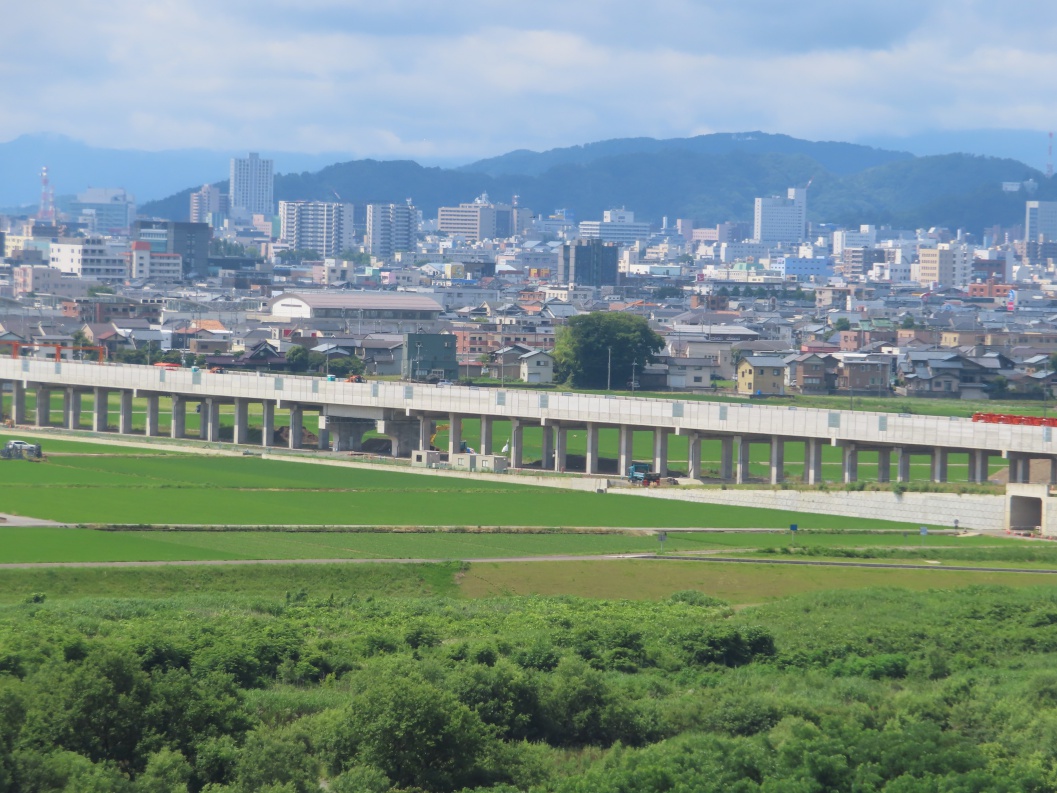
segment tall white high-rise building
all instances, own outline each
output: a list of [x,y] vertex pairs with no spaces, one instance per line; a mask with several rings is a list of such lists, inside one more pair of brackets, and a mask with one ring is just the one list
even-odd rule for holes
[[323,258],[333,258],[352,247],[354,240],[353,205],[345,203],[302,201],[279,201],[279,212],[281,225],[280,240],[297,250],[313,250]]
[[201,189],[191,194],[190,201],[190,223],[206,223],[215,227],[219,226],[222,219],[227,216],[229,209],[229,196],[210,184],[205,184]]
[[365,247],[369,255],[381,258],[390,258],[397,251],[414,250],[417,231],[417,211],[411,204],[368,204],[367,209],[367,223]]
[[788,188],[786,199],[778,196],[766,198],[757,198],[755,202],[753,239],[757,242],[769,245],[800,243],[806,239],[806,214],[807,192],[806,188]]
[[275,210],[273,197],[274,185],[274,165],[272,160],[260,159],[258,154],[251,152],[247,158],[232,158],[230,166],[230,183],[229,187],[230,205],[233,212],[242,213],[248,215],[261,214],[272,218]]

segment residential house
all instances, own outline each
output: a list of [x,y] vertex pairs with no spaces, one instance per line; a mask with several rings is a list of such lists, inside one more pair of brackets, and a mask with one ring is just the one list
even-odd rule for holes
[[803,394],[823,395],[831,393],[836,389],[839,365],[838,359],[828,354],[811,352],[794,356],[788,359],[788,384],[790,388]]
[[520,379],[526,383],[547,384],[553,382],[554,359],[551,353],[541,350],[533,350],[520,356]]
[[787,365],[784,357],[774,356],[749,356],[741,359],[737,367],[737,390],[739,394],[752,396],[771,395],[782,395],[786,394],[785,381]]

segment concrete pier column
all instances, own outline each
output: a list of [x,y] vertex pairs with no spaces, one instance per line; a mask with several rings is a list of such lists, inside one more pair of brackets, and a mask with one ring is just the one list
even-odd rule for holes
[[814,485],[821,484],[823,480],[822,469],[822,441],[816,438],[805,440],[805,472],[804,477],[807,484]]
[[849,483],[856,482],[858,478],[858,452],[854,445],[843,446],[843,458],[842,463],[843,479],[845,483]]
[[508,453],[511,467],[516,468],[523,468],[523,427],[520,420],[516,419],[511,419],[511,432]]
[[176,439],[183,438],[186,433],[186,414],[187,402],[183,397],[174,394],[171,398],[172,402],[171,411],[171,423],[170,434],[171,438]]
[[80,392],[72,388],[67,388],[64,400],[64,411],[65,425],[67,429],[77,429],[80,427],[81,417],[82,396]]
[[209,429],[208,424],[209,407],[207,401],[203,398],[195,408],[199,418],[199,426],[198,435],[200,440],[208,440],[208,433]]
[[553,470],[557,472],[564,472],[566,468],[567,458],[568,429],[564,426],[556,424],[554,428],[555,442]]
[[234,401],[234,417],[233,440],[235,444],[243,445],[248,443],[248,400],[244,398],[236,398]]
[[750,474],[750,458],[751,442],[743,436],[736,436],[738,442],[737,457],[735,469],[735,484],[743,484],[747,482]]
[[299,404],[291,404],[289,408],[289,417],[290,421],[288,443],[289,449],[300,449],[303,443],[303,407]]
[[1028,483],[1030,480],[1030,458],[1019,453],[1011,453],[1009,455],[1009,482],[1014,483]]
[[622,424],[619,428],[618,449],[618,474],[622,477],[626,476],[628,469],[633,462],[633,448],[634,428]]
[[984,450],[974,450],[969,452],[969,462],[968,481],[971,483],[984,483],[988,481],[989,477],[989,454]]
[[545,424],[541,426],[541,433],[542,437],[540,467],[544,470],[552,468],[554,456],[554,439],[553,426]]
[[317,448],[320,450],[328,450],[330,447],[330,429],[327,423],[325,415],[321,408],[317,422]]
[[886,483],[891,481],[891,449],[886,447],[878,450],[878,482]]
[[21,381],[12,381],[12,399],[11,418],[15,424],[24,424],[26,420],[25,384]]
[[933,450],[931,460],[931,477],[933,482],[940,483],[946,482],[948,477],[948,450],[944,448],[937,448]]
[[770,459],[770,475],[772,484],[778,484],[784,480],[784,440],[776,436],[771,438]]
[[1049,483],[1052,485],[1057,484],[1057,458],[1050,458],[1050,479]]
[[419,438],[420,422],[414,419],[403,419],[401,420],[381,420],[377,422],[377,431],[391,440],[391,453],[393,457],[410,457]]
[[[347,451],[361,451],[363,447],[363,437],[367,432],[376,430],[376,422],[372,420],[345,419],[330,417],[329,422],[329,436],[332,450],[336,452]],[[421,433],[422,422],[418,422],[418,428]],[[429,435],[426,434],[426,444],[428,448]]]
[[480,439],[478,453],[482,455],[491,455],[493,452],[493,418],[490,416],[482,416],[480,419]]
[[688,464],[687,477],[694,479],[698,479],[702,478],[702,464],[701,455],[702,443],[700,434],[692,431],[688,436]]
[[449,455],[461,453],[462,449],[462,415],[451,413],[449,416],[449,427],[448,450]]
[[599,429],[598,425],[594,423],[587,423],[586,429],[585,474],[597,474],[599,465],[598,443]]
[[431,445],[431,439],[434,432],[435,423],[429,416],[421,416],[419,420],[419,432],[417,450],[429,450]]
[[667,476],[668,470],[668,451],[669,429],[659,427],[654,429],[653,434],[653,459],[652,470],[662,476]]
[[64,388],[62,391],[62,411],[60,423],[61,426],[68,429],[72,426],[71,422],[72,402],[74,390],[71,388]]
[[262,427],[261,434],[263,447],[268,448],[274,446],[274,435],[275,427],[274,420],[276,404],[274,401],[266,400],[262,402]]
[[36,426],[47,426],[50,422],[51,404],[51,390],[42,386],[38,386],[36,390]]
[[145,436],[150,437],[156,437],[159,433],[159,399],[158,395],[154,394],[146,396]]
[[734,436],[725,436],[721,440],[720,478],[724,481],[731,481],[734,477]]
[[124,434],[131,434],[133,430],[133,392],[130,390],[120,390],[120,397],[119,426],[119,433]]
[[901,447],[897,449],[897,481],[903,483],[909,482],[911,475],[911,463],[912,453],[907,449]]

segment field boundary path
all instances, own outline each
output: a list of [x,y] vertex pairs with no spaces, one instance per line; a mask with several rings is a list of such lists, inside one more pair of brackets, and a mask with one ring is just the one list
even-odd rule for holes
[[52,527],[68,527],[70,524],[47,520],[5,513],[0,513],[0,528],[7,526],[12,527],[25,527],[29,526]]

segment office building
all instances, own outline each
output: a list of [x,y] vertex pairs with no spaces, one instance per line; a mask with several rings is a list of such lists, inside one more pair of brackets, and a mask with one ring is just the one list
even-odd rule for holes
[[131,278],[155,281],[177,281],[183,278],[182,258],[179,254],[171,253],[159,253],[152,250],[151,243],[144,240],[130,242],[130,249],[126,255],[127,261],[127,269]]
[[273,216],[275,211],[273,198],[274,182],[274,165],[272,160],[260,159],[258,153],[250,153],[247,158],[232,158],[230,165],[230,185],[229,189],[230,205],[233,212],[247,216],[262,214],[268,217]]
[[116,236],[127,235],[136,215],[135,199],[122,188],[90,188],[78,195],[74,201],[69,204],[68,211],[91,234]]
[[398,251],[414,250],[417,236],[417,211],[412,204],[370,204],[367,208],[367,226],[365,247],[370,256],[388,260]]
[[968,246],[960,243],[940,243],[934,248],[920,248],[918,255],[919,259],[911,268],[911,279],[924,286],[932,288],[964,287],[971,282],[972,274],[973,254]]
[[1057,202],[1045,201],[1026,201],[1025,229],[1024,234],[1026,258],[1031,265],[1046,261],[1052,253],[1044,247],[1046,243],[1057,243]]
[[648,240],[650,236],[650,224],[635,221],[633,212],[623,209],[614,209],[603,212],[603,221],[584,221],[579,224],[579,235],[581,239],[592,239],[628,245],[640,240]]
[[618,267],[618,245],[613,242],[605,242],[599,239],[580,239],[563,245],[559,253],[557,283],[563,285],[577,285],[597,287],[617,285],[619,276]]
[[279,201],[280,227],[280,242],[296,250],[316,252],[320,258],[336,258],[354,245],[353,208],[351,204],[341,203],[306,201]]
[[50,266],[66,274],[106,281],[124,281],[128,274],[128,268],[125,245],[99,237],[63,238],[50,246]]
[[753,238],[754,241],[770,246],[803,242],[806,237],[806,214],[807,192],[805,188],[789,188],[786,199],[778,196],[755,199]]
[[517,206],[516,199],[514,204],[493,204],[486,193],[471,203],[464,203],[456,207],[440,207],[438,211],[438,231],[454,235],[458,235],[471,242],[487,239],[505,239],[520,234],[531,225],[532,217],[531,210]]
[[155,253],[180,254],[184,272],[205,275],[209,272],[209,245],[212,238],[212,230],[207,223],[189,223],[161,220],[140,220],[133,223],[132,236],[133,241],[147,241]]
[[190,203],[190,223],[205,223],[215,228],[220,226],[230,213],[230,204],[228,194],[222,192],[219,188],[206,184],[198,191],[191,194]]

